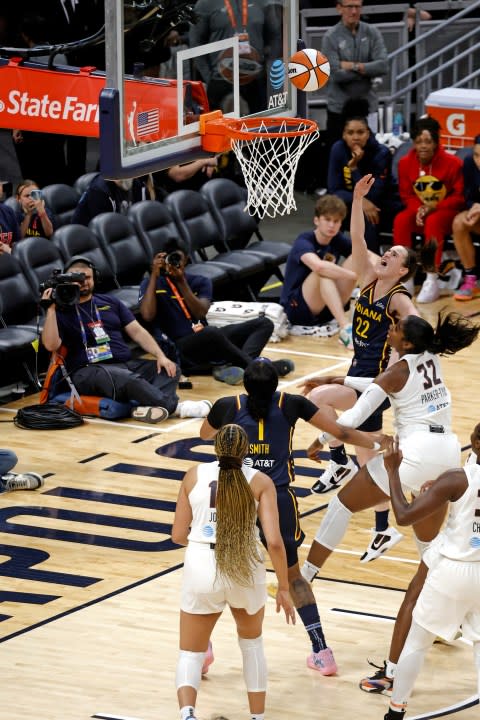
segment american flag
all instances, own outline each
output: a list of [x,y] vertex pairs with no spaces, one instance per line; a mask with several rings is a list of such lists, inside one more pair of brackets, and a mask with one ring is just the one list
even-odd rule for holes
[[153,109],[151,110],[145,111],[138,113],[137,120],[137,136],[140,137],[159,132],[159,109]]

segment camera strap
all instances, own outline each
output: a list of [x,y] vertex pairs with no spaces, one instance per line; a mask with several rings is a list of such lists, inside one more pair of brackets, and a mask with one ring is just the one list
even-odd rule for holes
[[199,321],[195,322],[187,306],[182,297],[178,292],[177,288],[167,275],[165,279],[171,291],[174,298],[176,299],[186,318],[190,321],[193,331],[197,332],[203,329],[204,325]]

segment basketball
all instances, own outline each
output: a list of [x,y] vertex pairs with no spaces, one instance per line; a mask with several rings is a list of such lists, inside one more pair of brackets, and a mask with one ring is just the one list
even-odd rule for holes
[[293,85],[299,89],[308,92],[315,91],[323,87],[328,81],[330,74],[330,65],[328,59],[322,53],[315,49],[310,48],[299,51],[292,55],[288,64],[288,76]]

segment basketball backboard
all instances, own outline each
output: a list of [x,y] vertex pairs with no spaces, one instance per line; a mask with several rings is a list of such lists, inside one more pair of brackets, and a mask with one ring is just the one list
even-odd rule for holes
[[[187,3],[176,0],[105,0],[106,28],[106,86],[100,96],[100,161],[102,175],[112,178],[133,177],[197,159],[207,154],[202,150],[198,115],[220,108],[226,117],[294,117],[297,113],[296,89],[288,82],[286,70],[288,59],[297,47],[297,0],[198,0]],[[148,44],[164,42],[170,29],[183,18],[183,42],[171,47],[170,73],[177,77],[162,77],[165,66],[153,69],[140,67]]]

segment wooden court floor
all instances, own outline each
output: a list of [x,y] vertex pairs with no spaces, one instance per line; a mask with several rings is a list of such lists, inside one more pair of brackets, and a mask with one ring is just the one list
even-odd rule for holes
[[[11,423],[19,404],[0,406],[2,447],[14,448],[20,459],[18,470],[35,469],[47,477],[41,491],[12,493],[0,496],[2,601],[0,612],[0,641],[1,685],[0,720],[79,720],[93,717],[144,720],[175,720],[178,716],[174,683],[178,636],[178,606],[183,550],[172,545],[169,536],[179,482],[189,465],[211,458],[212,446],[198,439],[199,420],[170,420],[160,426],[93,419],[81,428],[58,431],[21,430]],[[358,561],[369,540],[373,513],[368,511],[354,518],[344,540],[313,583],[327,639],[339,665],[338,677],[324,678],[305,666],[309,645],[302,623],[290,628],[274,611],[274,600],[268,600],[264,632],[270,674],[266,717],[275,720],[360,717],[375,720],[383,718],[388,702],[383,696],[370,696],[358,690],[358,681],[368,672],[367,657],[380,664],[386,656],[395,615],[418,561],[410,530],[392,552],[365,566]],[[410,703],[409,718],[434,718],[451,714],[463,720],[479,717],[471,647],[460,638],[451,645],[436,644],[430,653]],[[221,714],[229,720],[249,718],[233,622],[226,611],[213,634],[215,661],[200,688],[198,710],[199,720],[209,720]],[[280,385],[292,393],[303,378],[319,373],[343,373],[351,356],[334,339],[291,337],[281,343],[268,345],[265,354],[272,358],[292,357],[297,367]],[[480,388],[479,342],[443,363],[444,373],[454,398],[454,427],[467,454],[471,429],[480,420],[477,400]],[[322,467],[306,459],[304,449],[316,433],[301,421],[296,429],[297,478],[296,487],[306,538],[300,557],[304,558],[330,497],[308,494]],[[239,391],[208,378],[193,378],[194,390],[180,393],[184,397],[212,399]],[[430,319],[450,302],[443,299],[421,311]],[[480,299],[458,308],[466,314],[480,314]],[[33,404],[38,398],[30,396],[23,404]],[[387,413],[386,428],[392,428]]]

